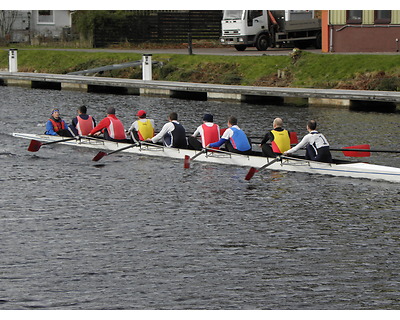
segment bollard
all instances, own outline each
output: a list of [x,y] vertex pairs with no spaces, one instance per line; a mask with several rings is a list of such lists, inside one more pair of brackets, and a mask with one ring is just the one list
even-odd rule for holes
[[142,72],[143,80],[152,80],[152,54],[143,54],[142,65]]
[[9,49],[9,72],[18,72],[17,61],[17,53],[18,49]]

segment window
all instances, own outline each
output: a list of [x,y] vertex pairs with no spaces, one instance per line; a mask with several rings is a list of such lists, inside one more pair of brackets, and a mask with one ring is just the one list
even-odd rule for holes
[[362,10],[348,10],[347,13],[347,17],[346,22],[350,24],[361,24],[362,22]]
[[223,16],[223,20],[240,20],[242,19],[243,11],[244,10],[224,10]]
[[248,13],[247,25],[249,26],[253,26],[253,20],[263,15],[263,11],[261,10],[249,10]]
[[260,16],[262,16],[263,13],[262,10],[249,10],[249,19],[254,19]]
[[54,23],[54,19],[53,10],[38,10],[38,23]]
[[391,10],[376,10],[374,13],[374,23],[379,24],[389,24],[391,21]]

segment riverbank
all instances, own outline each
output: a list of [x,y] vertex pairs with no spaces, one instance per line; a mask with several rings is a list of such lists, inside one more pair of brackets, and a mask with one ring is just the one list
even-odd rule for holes
[[[236,56],[225,56],[174,54],[153,54],[153,61],[161,62],[160,66],[153,67],[153,79],[156,80],[235,85],[337,89],[400,91],[400,55],[368,54],[351,54],[347,55],[321,54],[300,51],[286,55]],[[71,72],[137,60],[141,60],[142,55],[138,53],[122,52],[75,51],[29,50],[19,49],[18,54],[18,71],[23,72],[30,72],[64,74]],[[96,76],[136,79],[142,79],[142,71],[140,66],[137,67],[108,71]],[[8,69],[8,50],[3,50],[0,54],[0,69]]]

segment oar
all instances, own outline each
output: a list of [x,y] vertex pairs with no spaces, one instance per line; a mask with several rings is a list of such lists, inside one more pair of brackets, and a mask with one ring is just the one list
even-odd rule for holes
[[207,152],[207,148],[204,148],[203,150],[196,154],[192,157],[188,156],[189,155],[185,155],[184,164],[184,168],[190,168],[190,161],[194,160],[196,158],[202,154],[203,154]]
[[77,139],[77,137],[74,137],[70,138],[61,140],[44,143],[41,142],[36,140],[31,140],[30,144],[28,147],[28,151],[33,152],[37,152],[40,148],[40,147],[44,145],[48,145],[58,143],[69,141]]
[[257,172],[263,171],[265,169],[269,166],[278,161],[280,161],[280,156],[279,156],[273,160],[265,165],[257,169],[253,167],[250,168],[245,178],[245,180],[250,180],[254,175]]
[[98,161],[104,157],[105,156],[106,156],[122,151],[132,147],[138,146],[137,142],[136,144],[132,144],[119,149],[113,151],[108,153],[102,151],[98,152],[98,154],[97,155],[93,157],[92,161]]
[[[345,156],[352,157],[369,157],[370,155],[370,145],[366,144],[362,145],[358,145],[346,147],[343,148],[339,151],[342,151]],[[330,148],[330,150],[335,151],[337,151],[338,150],[334,148]],[[348,151],[344,149],[352,149]]]
[[[330,148],[331,151],[340,151],[344,153],[344,155],[351,157],[369,157],[371,152],[384,153],[400,153],[400,151],[398,150],[388,150],[370,149],[370,147],[367,143],[366,145],[359,145],[347,147],[339,148]],[[350,149],[351,150],[346,150],[346,149]]]
[[291,132],[289,133],[290,137],[290,144],[298,144],[299,140],[298,142],[297,132]]
[[184,166],[184,168],[189,168],[190,166],[190,161],[193,160],[202,154],[208,152],[214,152],[219,153],[226,154],[230,156],[235,155],[242,155],[237,153],[233,153],[226,151],[222,150],[213,148],[207,148],[207,147],[203,149],[203,150],[192,157],[191,158],[187,155],[185,155]]

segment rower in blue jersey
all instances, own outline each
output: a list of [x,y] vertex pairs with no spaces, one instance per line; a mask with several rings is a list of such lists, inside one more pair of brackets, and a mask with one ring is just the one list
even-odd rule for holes
[[252,150],[251,149],[251,143],[243,130],[241,130],[237,124],[237,117],[231,116],[228,120],[228,127],[223,134],[220,140],[214,143],[210,143],[207,147],[215,148],[221,147],[224,143],[226,149],[230,152],[245,154],[251,154]]

